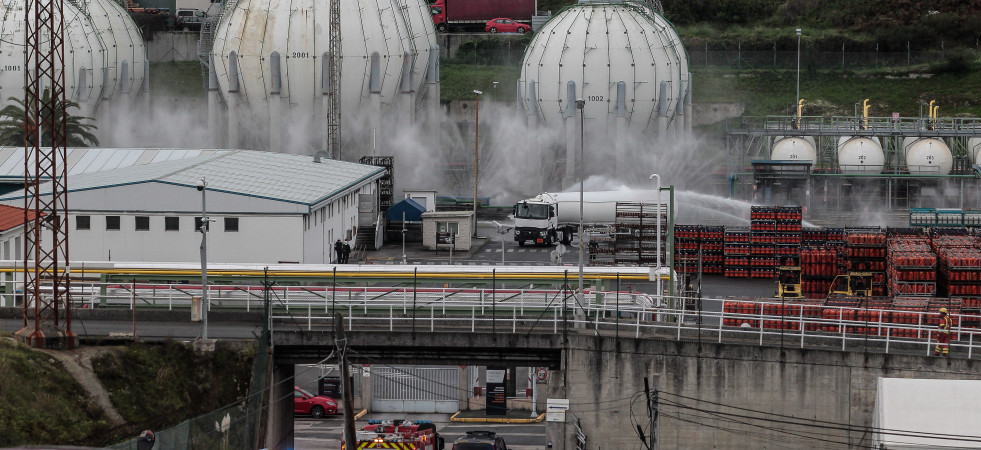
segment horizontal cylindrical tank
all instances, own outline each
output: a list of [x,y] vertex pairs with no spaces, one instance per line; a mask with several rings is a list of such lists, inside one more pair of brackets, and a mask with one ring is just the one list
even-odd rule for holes
[[[671,24],[646,3],[632,1],[582,2],[562,10],[541,27],[525,51],[518,83],[518,96],[523,110],[536,114],[539,122],[553,128],[562,126],[565,118],[578,114],[574,104],[576,97],[585,100],[583,115],[589,133],[615,132],[617,115],[626,119],[626,132],[635,135],[657,132],[659,117],[672,118],[683,112],[683,103],[689,82],[688,59],[681,40]],[[662,83],[665,88],[662,102]]]
[[[658,198],[657,190],[624,190],[622,191],[588,191],[583,193],[583,224],[612,224],[616,222],[616,206],[618,202],[656,203]],[[575,223],[579,221],[579,210],[580,192],[562,192],[560,193],[550,194],[555,200],[558,205],[558,223]],[[661,193],[660,200],[662,204],[666,204],[668,200],[668,193]]]
[[771,148],[770,157],[771,160],[798,162],[810,162],[812,170],[816,160],[816,146],[814,138],[810,136],[776,136]]
[[950,148],[941,139],[929,137],[908,137],[903,140],[903,150],[909,174],[938,175],[946,175],[950,173],[953,163]]
[[880,174],[883,169],[885,158],[880,139],[876,137],[856,136],[844,136],[838,139],[837,155],[839,171],[843,174]]
[[968,155],[972,164],[981,164],[981,137],[974,137],[968,139],[967,144],[967,149]]
[[[288,2],[273,0],[239,0],[234,9],[222,18],[216,28],[212,53],[219,90],[223,96],[229,95],[230,57],[237,59],[239,85],[238,100],[245,108],[243,118],[263,129],[269,121],[272,79],[271,55],[276,52],[282,56],[279,73],[282,88],[275,100],[289,106],[285,114],[292,114],[294,129],[300,129],[296,124],[316,122],[316,116],[328,85],[324,80],[328,65],[322,62],[330,56],[330,1],[299,0]],[[423,0],[379,0],[370,2],[346,1],[340,3],[341,23],[341,72],[340,81],[342,118],[346,124],[363,120],[370,112],[371,98],[377,98],[380,110],[401,114],[407,112],[399,110],[400,86],[404,81],[411,92],[423,92],[431,53],[439,53],[429,9]]]

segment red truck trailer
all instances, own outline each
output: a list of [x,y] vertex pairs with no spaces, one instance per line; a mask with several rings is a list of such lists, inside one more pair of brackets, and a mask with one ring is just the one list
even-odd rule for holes
[[431,11],[434,24],[438,31],[445,32],[451,29],[470,29],[483,31],[486,23],[490,20],[498,18],[508,18],[516,21],[530,24],[531,18],[537,13],[537,0],[437,0],[431,7]]

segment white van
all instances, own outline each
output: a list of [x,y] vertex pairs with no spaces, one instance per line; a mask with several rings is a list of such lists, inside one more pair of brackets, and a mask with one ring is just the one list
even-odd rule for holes
[[195,31],[200,29],[202,23],[206,21],[208,16],[206,12],[198,9],[177,9],[176,13],[177,23],[177,28],[186,31]]

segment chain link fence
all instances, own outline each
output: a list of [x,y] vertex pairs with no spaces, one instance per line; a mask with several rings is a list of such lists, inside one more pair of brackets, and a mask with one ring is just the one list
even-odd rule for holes
[[[942,64],[948,60],[950,52],[938,51],[881,52],[873,51],[850,51],[844,50],[840,52],[820,51],[803,51],[799,53],[800,70],[825,70],[856,71],[889,68],[911,68],[916,66]],[[798,51],[789,51],[729,50],[725,51],[689,49],[689,65],[694,68],[720,68],[742,70],[796,70],[798,62]],[[980,53],[973,49],[960,52],[959,55],[965,55],[971,60],[977,61]]]

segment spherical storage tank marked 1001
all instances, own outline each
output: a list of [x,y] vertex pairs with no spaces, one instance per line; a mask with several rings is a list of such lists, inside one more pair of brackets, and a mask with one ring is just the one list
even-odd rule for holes
[[[271,80],[271,55],[276,51],[280,58],[283,103],[290,105],[293,118],[310,117],[316,114],[323,97],[323,57],[329,50],[330,1],[300,0],[285,2],[273,0],[240,0],[233,11],[222,18],[216,30],[212,55],[221,95],[229,95],[229,57],[237,57],[239,78],[239,103],[247,103],[254,127],[264,128],[270,116],[269,107]],[[439,54],[429,10],[423,0],[370,0],[341,2],[342,67],[341,82],[341,106],[344,123],[362,119],[370,100],[369,83],[372,54],[378,53],[382,110],[395,108],[404,66],[411,71],[411,89],[418,92],[423,89],[431,52]]]
[[[65,1],[63,11],[64,16],[65,95],[67,99],[80,103],[82,116],[92,116],[101,101],[114,96],[120,91],[137,95],[144,76],[145,46],[135,24],[126,11],[112,0],[93,0],[83,4],[84,10],[80,10],[76,3]],[[11,0],[0,4],[0,103],[0,108],[10,104],[9,97],[24,98],[25,0]],[[122,74],[124,65],[126,73]]]
[[586,100],[584,114],[586,121],[599,122],[599,128],[612,128],[612,122],[617,116],[618,88],[623,98],[628,133],[638,134],[657,132],[656,122],[659,112],[660,85],[663,80],[669,83],[667,95],[667,117],[674,117],[683,107],[689,77],[687,56],[680,39],[671,25],[648,4],[626,1],[603,3],[581,3],[563,10],[547,22],[536,34],[525,53],[519,80],[518,98],[524,109],[550,127],[562,126],[564,117],[570,113],[569,81],[575,84],[572,100],[578,97]]

